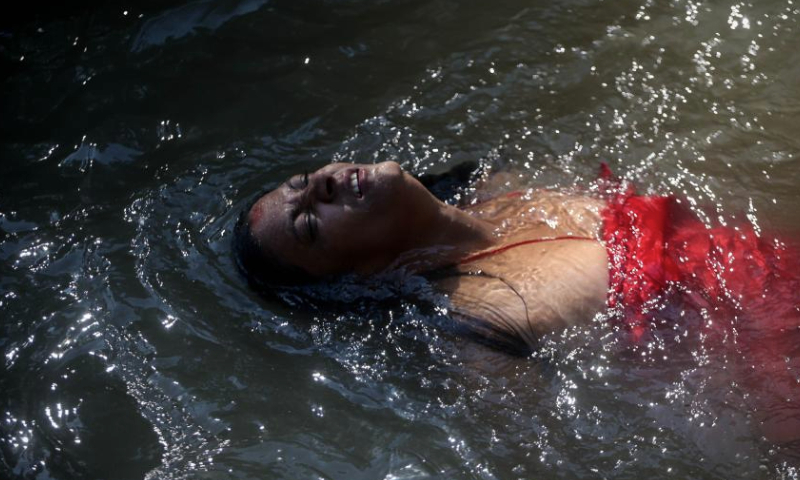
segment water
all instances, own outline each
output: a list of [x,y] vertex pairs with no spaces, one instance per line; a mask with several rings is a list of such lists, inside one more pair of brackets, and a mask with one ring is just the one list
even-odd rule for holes
[[385,308],[359,304],[347,312],[310,312],[260,299],[239,279],[230,257],[229,230],[246,199],[290,175],[335,160],[369,162],[393,158],[414,172],[439,172],[468,159],[517,175],[516,185],[567,188],[593,180],[601,159],[645,192],[681,194],[710,222],[744,220],[790,237],[796,235],[800,198],[800,90],[800,6],[793,2],[579,0],[555,2],[495,1],[201,1],[123,6],[92,4],[21,13],[1,21],[0,54],[3,76],[0,182],[0,240],[3,373],[0,382],[0,476],[16,478],[630,478],[799,478],[777,447],[759,438],[751,426],[741,392],[726,371],[727,357],[686,322],[662,329],[646,347],[635,347],[602,321],[548,339],[537,360],[508,357],[459,338],[442,327],[442,316],[410,301]]

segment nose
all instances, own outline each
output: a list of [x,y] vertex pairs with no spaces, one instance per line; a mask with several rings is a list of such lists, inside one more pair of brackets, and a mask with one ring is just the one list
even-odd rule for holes
[[326,172],[318,171],[311,175],[310,182],[310,190],[312,193],[315,200],[324,203],[330,203],[335,200],[337,187],[336,182],[332,174]]

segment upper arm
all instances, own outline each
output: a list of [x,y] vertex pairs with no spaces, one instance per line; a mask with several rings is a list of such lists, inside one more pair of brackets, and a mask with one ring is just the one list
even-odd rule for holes
[[528,315],[526,300],[501,279],[476,275],[466,275],[445,280],[442,286],[449,295],[451,309],[455,314],[453,318],[473,333],[508,346],[512,346],[518,351],[523,344],[530,349],[535,346],[537,338]]
[[597,313],[605,308],[608,284],[608,266],[605,248],[597,242],[563,241],[510,250],[516,255],[493,259],[493,263],[478,266],[483,273],[478,275],[465,274],[445,280],[439,284],[449,295],[453,310],[470,319],[478,319],[493,331],[501,332],[506,336],[519,339],[533,349],[541,336],[573,325],[590,321]]

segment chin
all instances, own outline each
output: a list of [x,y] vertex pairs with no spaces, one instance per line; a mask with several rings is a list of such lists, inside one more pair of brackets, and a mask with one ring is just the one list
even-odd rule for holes
[[372,170],[372,179],[377,190],[373,194],[378,193],[382,196],[388,194],[392,196],[401,193],[405,174],[397,162],[387,161],[375,165]]
[[403,197],[407,189],[405,178],[406,174],[402,170],[396,162],[382,162],[382,163],[370,165],[364,165],[367,175],[367,189],[364,194],[363,205],[369,210],[373,212],[391,208],[393,204]]
[[385,161],[375,165],[375,170],[376,174],[391,176],[402,176],[404,172],[401,167],[397,162],[391,161]]

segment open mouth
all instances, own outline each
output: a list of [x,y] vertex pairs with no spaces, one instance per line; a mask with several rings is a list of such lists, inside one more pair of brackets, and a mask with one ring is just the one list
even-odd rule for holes
[[350,183],[352,190],[356,196],[356,197],[360,198],[363,196],[359,179],[358,170],[357,170],[350,174]]

